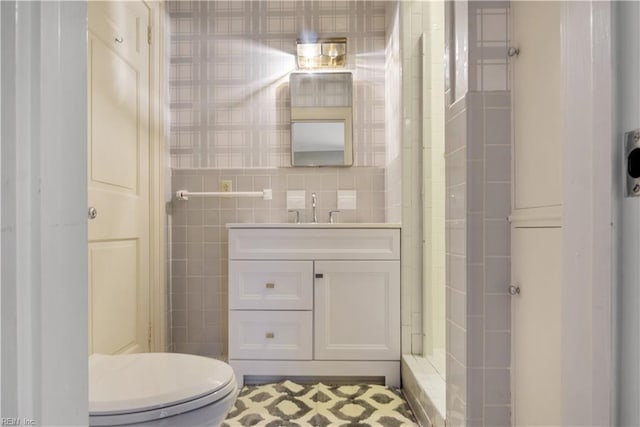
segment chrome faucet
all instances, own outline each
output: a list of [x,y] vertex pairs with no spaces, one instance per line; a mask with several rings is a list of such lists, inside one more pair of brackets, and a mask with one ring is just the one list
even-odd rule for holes
[[318,223],[317,215],[317,211],[316,209],[317,205],[316,200],[317,202],[317,197],[315,192],[314,191],[311,195],[312,201],[312,223]]

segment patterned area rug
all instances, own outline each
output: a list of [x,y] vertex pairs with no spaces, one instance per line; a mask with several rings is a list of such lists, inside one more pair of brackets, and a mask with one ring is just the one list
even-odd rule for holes
[[246,386],[241,390],[235,405],[222,425],[223,427],[250,426],[282,427],[307,426],[322,427],[329,426],[381,426],[386,427],[409,426],[417,426],[411,410],[399,391],[376,385],[338,385],[334,386],[322,384],[302,385],[287,380],[279,383],[256,386]]

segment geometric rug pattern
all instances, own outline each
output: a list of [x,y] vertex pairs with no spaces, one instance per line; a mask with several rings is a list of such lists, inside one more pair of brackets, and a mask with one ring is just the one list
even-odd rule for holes
[[311,426],[315,427],[338,426],[380,426],[384,427],[417,426],[415,418],[400,391],[379,385],[356,384],[352,385],[299,384],[286,380],[278,383],[243,387],[233,407],[222,426],[226,427],[247,426],[284,427]]

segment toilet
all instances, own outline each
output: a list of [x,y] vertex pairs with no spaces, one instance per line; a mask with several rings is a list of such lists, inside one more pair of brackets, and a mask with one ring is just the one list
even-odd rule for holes
[[89,425],[94,426],[110,426],[123,425],[146,426],[219,426],[233,406],[239,389],[232,369],[227,363],[200,356],[172,353],[137,353],[133,354],[111,355],[93,354],[89,356]]

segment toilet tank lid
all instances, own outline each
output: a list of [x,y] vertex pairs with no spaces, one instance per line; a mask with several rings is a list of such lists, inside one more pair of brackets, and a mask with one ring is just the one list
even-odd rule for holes
[[119,414],[136,412],[164,407],[190,401],[214,392],[222,388],[231,381],[235,381],[232,368],[226,363],[206,357],[173,353],[139,353],[135,354],[111,355],[93,354],[89,356],[89,412],[94,415],[103,414]]

